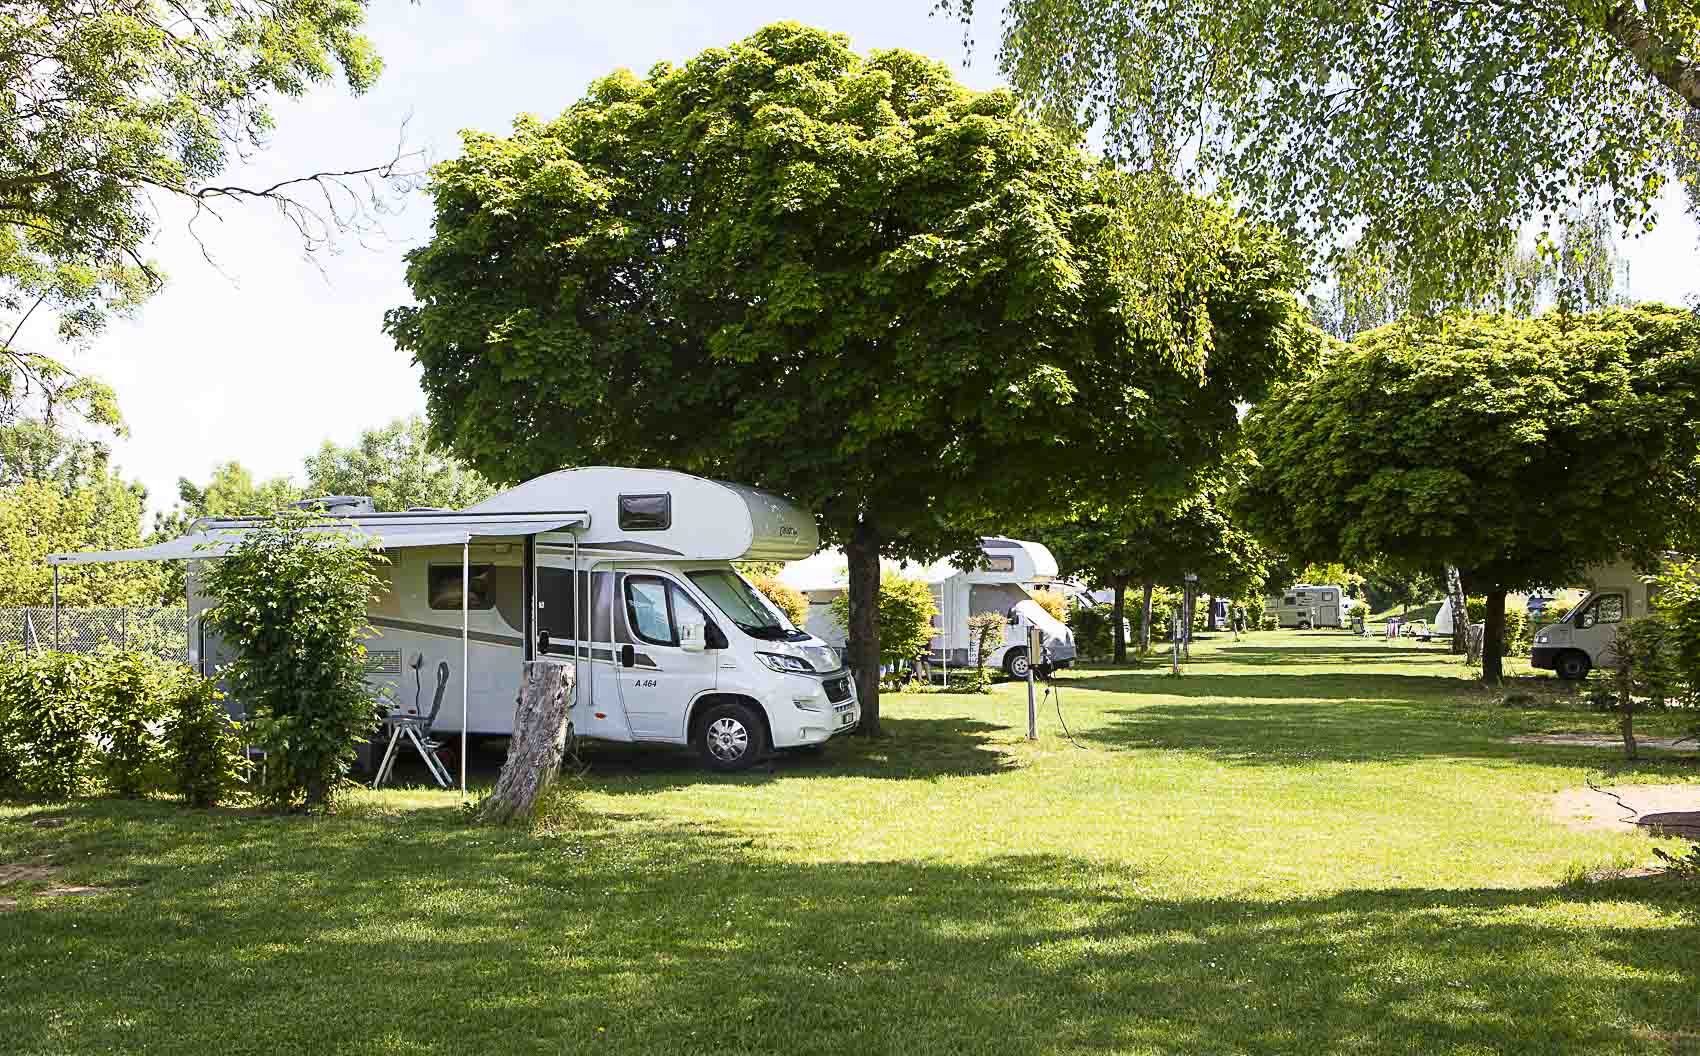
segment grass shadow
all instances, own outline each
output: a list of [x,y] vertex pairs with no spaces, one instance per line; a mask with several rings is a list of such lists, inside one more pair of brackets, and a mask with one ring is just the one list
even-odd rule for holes
[[1700,1038],[1692,981],[1700,974],[1700,903],[1673,886],[1508,890],[1375,889],[1282,900],[1152,895],[1137,869],[1060,855],[1007,855],[974,862],[781,860],[734,831],[615,818],[562,838],[466,828],[429,817],[405,824],[329,819],[218,819],[141,806],[72,810],[68,828],[34,837],[57,854],[139,882],[119,893],[57,903],[33,902],[0,917],[9,970],[0,975],[0,1003],[9,1010],[8,1051],[253,1052],[767,1052],[1048,1053],[1060,1051],[1264,1052],[1627,1051],[1648,1048],[1653,1036]]

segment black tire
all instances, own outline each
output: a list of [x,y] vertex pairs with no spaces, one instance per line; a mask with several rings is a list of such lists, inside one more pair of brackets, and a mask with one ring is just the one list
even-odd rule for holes
[[1569,650],[1556,657],[1554,669],[1558,678],[1568,681],[1578,681],[1586,678],[1591,669],[1591,660],[1586,653],[1575,650]]
[[703,763],[708,769],[720,772],[735,772],[748,769],[765,757],[767,750],[765,728],[752,708],[742,703],[729,701],[712,705],[697,716],[692,735],[692,744]]
[[1308,631],[1312,629],[1312,624],[1307,620],[1298,622],[1297,629],[1303,631]]
[[1028,674],[1028,656],[1026,647],[1017,647],[1006,653],[1003,663],[1003,667],[1007,676],[1018,681],[1026,681]]

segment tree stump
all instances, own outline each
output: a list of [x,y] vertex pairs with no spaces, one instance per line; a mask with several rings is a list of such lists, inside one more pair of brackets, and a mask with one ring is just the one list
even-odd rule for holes
[[517,707],[509,750],[495,788],[479,807],[477,818],[483,824],[506,824],[530,820],[541,798],[558,776],[571,726],[570,711],[575,688],[573,665],[550,661],[525,662],[522,688]]

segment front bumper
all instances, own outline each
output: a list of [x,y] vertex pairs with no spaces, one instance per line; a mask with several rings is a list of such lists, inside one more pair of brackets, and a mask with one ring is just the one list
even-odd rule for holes
[[768,710],[775,748],[781,748],[819,744],[858,728],[862,710],[849,671],[841,671],[817,679],[800,676],[792,679],[792,694]]
[[1534,646],[1531,651],[1531,664],[1534,668],[1548,670],[1556,670],[1556,661],[1559,654],[1565,651],[1564,647],[1548,646]]

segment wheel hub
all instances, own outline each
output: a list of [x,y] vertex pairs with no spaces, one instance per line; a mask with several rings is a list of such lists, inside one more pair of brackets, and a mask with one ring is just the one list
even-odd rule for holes
[[743,724],[729,717],[724,717],[713,721],[707,732],[707,741],[709,749],[715,757],[725,761],[733,761],[742,757],[748,749],[749,735]]

